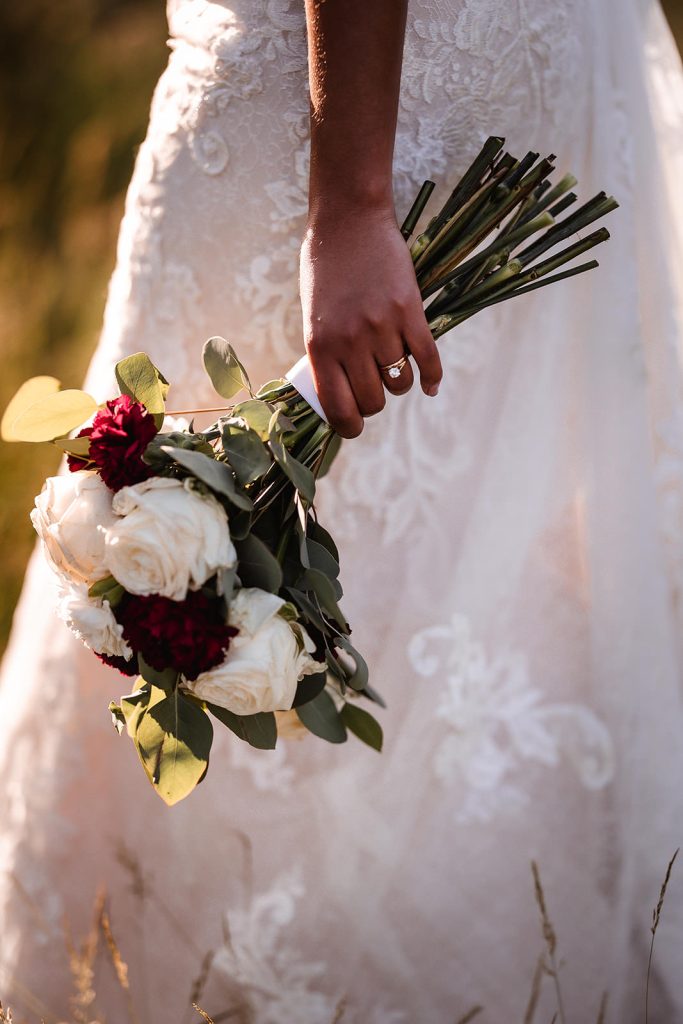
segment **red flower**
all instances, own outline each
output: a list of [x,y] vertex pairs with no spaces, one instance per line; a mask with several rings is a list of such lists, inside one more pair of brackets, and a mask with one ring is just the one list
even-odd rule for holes
[[[84,468],[86,468],[90,461],[88,457],[82,458],[76,455],[68,454],[67,457],[67,463],[68,469],[72,472],[77,472]],[[92,427],[85,427],[76,435],[78,438],[90,436],[92,432]]]
[[198,675],[222,662],[231,638],[239,631],[226,624],[224,606],[221,599],[209,597],[201,591],[189,591],[184,601],[176,601],[157,595],[142,596],[128,595],[115,610],[116,617],[123,627],[123,636],[134,651],[140,653],[149,666],[159,671],[171,667],[182,673],[189,680],[195,680]]
[[148,444],[157,433],[154,417],[141,404],[124,394],[106,403],[106,407],[95,415],[90,433],[89,461],[94,463],[106,485],[115,492],[123,487],[141,482],[154,474],[151,468],[141,460]]
[[104,664],[114,668],[126,676],[135,676],[139,674],[137,659],[135,656],[128,660],[121,656],[115,656],[94,652],[96,655]]

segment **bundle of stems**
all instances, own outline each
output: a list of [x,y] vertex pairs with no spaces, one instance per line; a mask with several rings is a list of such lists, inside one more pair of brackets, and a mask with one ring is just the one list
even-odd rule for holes
[[[432,333],[436,339],[487,307],[599,267],[595,259],[560,269],[610,238],[607,228],[601,227],[583,236],[579,234],[619,206],[616,200],[603,192],[577,207],[576,178],[568,173],[553,186],[554,155],[541,160],[538,153],[530,152],[518,160],[504,150],[505,139],[491,136],[439,211],[416,237],[410,249],[423,300],[432,299],[424,310]],[[289,382],[273,382],[258,394],[271,402],[282,403],[296,430],[285,439],[288,447],[292,445],[297,458],[317,476],[327,469],[340,443],[332,428],[318,418]],[[425,180],[400,230],[409,243],[434,188],[434,182]],[[260,494],[257,507],[283,486],[275,482],[271,491]]]

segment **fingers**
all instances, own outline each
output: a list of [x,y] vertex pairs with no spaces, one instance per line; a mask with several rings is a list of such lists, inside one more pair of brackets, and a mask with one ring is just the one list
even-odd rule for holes
[[405,331],[405,337],[407,345],[417,364],[420,374],[421,386],[424,393],[432,397],[438,393],[439,387],[443,374],[441,362],[436,343],[432,335],[421,308],[407,323]]
[[358,351],[346,362],[344,367],[356,401],[358,410],[363,417],[372,416],[382,411],[386,403],[386,399],[383,384],[378,365],[370,349],[363,352]]
[[331,426],[344,438],[358,437],[363,429],[363,418],[361,414],[349,380],[344,369],[338,362],[331,360],[320,360],[312,356],[311,361],[316,389],[321,405]]

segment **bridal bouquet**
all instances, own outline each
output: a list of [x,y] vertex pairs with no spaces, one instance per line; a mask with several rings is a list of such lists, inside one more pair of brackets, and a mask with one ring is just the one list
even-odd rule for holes
[[[63,390],[52,376],[27,380],[7,408],[1,426],[5,441],[49,441],[67,454],[68,473],[47,479],[31,517],[58,584],[58,611],[72,630],[102,661],[137,679],[134,691],[109,705],[115,726],[132,738],[149,781],[169,805],[187,796],[206,774],[215,720],[253,746],[267,750],[294,723],[333,743],[345,742],[348,732],[380,751],[383,730],[363,704],[383,704],[369,682],[367,665],[350,640],[350,628],[340,607],[339,556],[333,539],[317,519],[314,503],[316,482],[328,469],[341,443],[318,404],[305,356],[286,376],[255,391],[231,344],[214,337],[203,348],[204,365],[217,393],[230,403],[242,391],[245,399],[225,407],[210,428],[195,431],[192,424],[174,422],[165,412],[169,383],[142,351],[120,361],[115,368],[120,393],[101,406],[83,391]],[[503,139],[492,138],[410,248],[431,329],[436,338],[487,306],[598,266],[594,260],[558,273],[566,263],[610,237],[603,227],[543,260],[541,256],[613,209],[618,204],[603,193],[558,222],[557,217],[576,202],[571,175],[551,186],[552,161],[531,153],[519,161],[503,151]],[[409,241],[434,186],[425,181],[401,229]]]

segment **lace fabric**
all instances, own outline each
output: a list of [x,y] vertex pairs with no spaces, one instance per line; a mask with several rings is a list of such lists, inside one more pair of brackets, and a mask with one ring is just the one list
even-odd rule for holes
[[[0,797],[0,995],[21,1007],[25,987],[36,989],[58,1014],[68,993],[61,939],[62,916],[84,928],[98,881],[113,889],[113,914],[142,1017],[151,1023],[178,1019],[203,962],[210,964],[201,1003],[215,1014],[231,1005],[240,1021],[327,1024],[343,1004],[348,1022],[441,1024],[481,1002],[491,1021],[522,1018],[541,941],[530,881],[529,860],[539,861],[560,945],[568,1020],[596,1019],[602,989],[607,989],[614,1021],[639,1021],[649,921],[667,859],[680,840],[683,541],[682,289],[676,275],[683,243],[683,214],[678,185],[683,158],[683,72],[658,6],[638,0],[422,0],[410,3],[395,153],[394,197],[400,218],[425,176],[439,181],[436,203],[488,134],[505,134],[512,150],[558,151],[560,167],[575,170],[586,195],[605,187],[622,201],[599,273],[486,312],[442,341],[446,380],[436,402],[414,390],[368,423],[361,438],[345,445],[333,473],[320,486],[320,514],[341,543],[348,615],[388,703],[385,753],[289,740],[271,758],[217,734],[209,776],[191,799],[170,811],[160,805],[106,718],[106,700],[121,693],[119,680],[72,640],[44,600],[48,572],[37,557],[31,563],[0,685],[2,793]],[[297,255],[306,215],[308,140],[304,4],[290,0],[175,0],[169,4],[172,57],[154,95],[149,128],[130,187],[102,335],[87,382],[100,398],[112,392],[115,359],[144,347],[174,385],[176,407],[212,401],[200,364],[201,342],[214,333],[230,337],[256,381],[281,373],[302,353]],[[674,878],[657,945],[654,1022],[683,1015],[683,995],[676,958],[683,935],[683,898]],[[110,1019],[123,1012],[104,976],[98,983]],[[543,992],[538,1019],[554,1011],[551,990]]]

